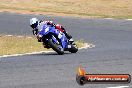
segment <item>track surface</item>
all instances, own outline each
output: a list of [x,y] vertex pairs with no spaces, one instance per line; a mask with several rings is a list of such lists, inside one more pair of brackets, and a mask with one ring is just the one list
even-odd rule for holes
[[[89,49],[80,50],[77,54],[70,54],[68,53],[64,55],[60,56],[61,55],[56,55],[56,53],[42,54],[33,55],[16,57],[2,58],[0,60],[0,88],[80,88],[80,86],[76,83],[75,78],[77,70],[77,67],[81,65],[86,69],[88,73],[127,73],[132,75],[132,25],[132,21],[120,20],[97,19],[84,19],[68,17],[59,17],[35,15],[25,15],[6,13],[0,13],[0,33],[3,34],[26,35],[31,35],[30,30],[29,23],[29,19],[34,16],[40,18],[50,19],[61,24],[66,26],[67,30],[72,34],[75,39],[83,39],[87,42],[89,42],[95,44],[96,46],[95,48]],[[81,88],[104,88],[116,86],[132,86],[131,82],[130,84],[91,84],[85,85]]]

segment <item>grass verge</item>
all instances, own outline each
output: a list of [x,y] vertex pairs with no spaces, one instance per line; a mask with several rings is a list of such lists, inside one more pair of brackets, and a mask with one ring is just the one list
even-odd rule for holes
[[110,17],[115,18],[132,18],[132,0],[1,0],[0,3],[0,11],[18,11],[22,13],[24,12],[26,13],[28,11],[33,13],[38,12],[40,14],[63,15],[63,16],[67,15],[76,16],[96,17],[101,17],[106,18]]
[[[52,50],[50,49],[43,48],[42,44],[37,42],[37,39],[33,37],[28,37],[24,36],[26,37],[11,36],[0,36],[0,56],[5,55],[17,54],[21,54],[33,52],[37,52],[41,51]],[[84,46],[84,42],[81,40],[77,41],[76,40],[76,44],[79,46],[77,47],[82,47]]]

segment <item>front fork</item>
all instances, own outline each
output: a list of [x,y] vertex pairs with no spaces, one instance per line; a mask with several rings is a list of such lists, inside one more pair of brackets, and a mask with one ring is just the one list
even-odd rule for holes
[[66,48],[66,39],[67,41],[65,34],[58,30],[54,31],[55,33],[54,32],[55,36],[53,38],[53,39],[57,44],[57,40],[58,41],[60,45],[61,45],[63,49]]

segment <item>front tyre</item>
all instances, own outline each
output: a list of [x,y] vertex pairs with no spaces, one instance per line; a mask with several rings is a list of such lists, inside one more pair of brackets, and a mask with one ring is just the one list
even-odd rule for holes
[[55,44],[53,43],[52,39],[49,39],[48,42],[52,49],[58,53],[59,55],[63,55],[64,54],[64,50],[61,45]]

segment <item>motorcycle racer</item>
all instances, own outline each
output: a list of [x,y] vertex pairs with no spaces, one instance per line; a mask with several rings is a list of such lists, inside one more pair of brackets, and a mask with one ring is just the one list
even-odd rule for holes
[[[53,21],[46,21],[40,20],[40,21],[36,18],[31,18],[30,21],[30,25],[33,30],[32,29],[33,35],[35,35],[37,38],[39,43],[40,42],[42,41],[42,35],[40,35],[41,30],[42,32],[42,27],[45,25],[52,27],[55,27],[55,29],[59,30],[64,33],[68,40],[70,44],[74,43],[74,42],[71,35],[69,35],[66,31],[64,27],[59,24],[54,24]],[[46,48],[48,48],[48,46],[43,46]],[[43,45],[45,45],[44,43]]]

